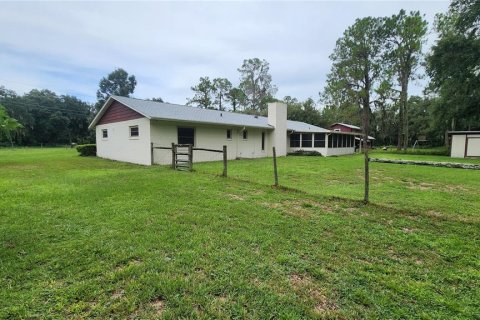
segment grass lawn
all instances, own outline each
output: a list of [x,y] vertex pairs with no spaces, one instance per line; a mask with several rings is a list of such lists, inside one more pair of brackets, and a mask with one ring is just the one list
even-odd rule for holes
[[332,158],[290,157],[279,159],[280,184],[300,191],[272,188],[271,159],[230,161],[228,179],[217,176],[221,171],[221,163],[195,164],[196,172],[176,172],[161,166],[145,167],[79,156],[71,149],[0,149],[0,318],[167,318],[246,318],[261,319],[270,318],[299,319],[310,318],[471,319],[480,315],[480,171],[372,163],[372,205],[364,206],[359,203],[362,193],[361,177],[362,161],[358,156]]

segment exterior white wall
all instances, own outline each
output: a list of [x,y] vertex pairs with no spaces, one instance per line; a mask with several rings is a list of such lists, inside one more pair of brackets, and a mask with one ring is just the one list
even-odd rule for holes
[[[460,134],[456,135],[452,135],[451,152],[451,158],[465,158],[465,150],[467,135],[470,138],[480,138],[479,134]],[[480,156],[480,150],[476,151],[479,147],[476,145],[478,144],[477,139],[469,139],[468,144],[467,151],[467,156]]]
[[329,156],[343,155],[354,154],[355,152],[355,148],[353,147],[347,147],[345,148],[327,148],[326,150],[326,154],[324,155]]
[[270,141],[269,154],[270,156],[272,147],[275,146],[277,156],[286,156],[287,152],[287,134],[286,136],[287,128],[287,104],[279,102],[273,103],[268,103],[268,124],[273,126],[275,128],[271,135]]
[[[267,156],[267,152],[269,144],[269,130],[264,130],[257,128],[246,128],[248,135],[247,139],[243,140],[242,128],[225,126],[217,126],[188,123],[164,121],[151,121],[151,140],[155,146],[170,147],[172,143],[178,144],[177,127],[191,127],[195,128],[195,147],[222,150],[224,144],[227,146],[227,158],[230,160],[238,158],[257,158]],[[193,162],[218,161],[223,159],[222,153],[218,153],[194,150],[193,155]],[[171,164],[172,158],[171,150],[154,149],[154,162],[158,164]],[[261,150],[261,137],[262,131],[265,131],[265,150]],[[231,140],[227,139],[227,128],[232,130]]]
[[[145,165],[151,165],[150,146],[150,120],[146,118],[139,118],[139,119],[124,121],[113,123],[98,125],[96,127],[96,136],[97,156],[103,158]],[[134,126],[138,124],[139,130],[139,137],[130,137],[130,126]],[[108,129],[108,138],[102,138],[102,129]]]
[[467,136],[468,140],[467,145],[468,143],[467,151],[466,153],[467,157],[480,157],[480,135],[469,135]]
[[451,155],[451,157],[458,158],[464,158],[465,152],[465,145],[466,135],[452,135]]

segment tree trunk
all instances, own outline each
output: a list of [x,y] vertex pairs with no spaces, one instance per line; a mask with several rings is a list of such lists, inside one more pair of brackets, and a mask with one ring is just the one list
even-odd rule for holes
[[368,157],[369,152],[368,147],[368,143],[369,121],[369,103],[364,102],[363,109],[363,126],[364,130],[363,135],[364,159],[364,202],[366,205],[369,201],[369,161]]
[[403,120],[403,108],[401,100],[399,103],[399,114],[398,127],[397,146],[397,150],[401,150],[402,149],[403,139]]
[[403,147],[405,152],[409,145],[409,132],[408,111],[408,78],[407,76],[403,76],[402,82],[401,95],[401,100],[403,97],[403,111],[404,125],[403,123],[404,138]]

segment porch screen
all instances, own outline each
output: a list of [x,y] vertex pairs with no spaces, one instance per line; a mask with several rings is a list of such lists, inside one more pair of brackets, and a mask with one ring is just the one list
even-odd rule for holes
[[300,147],[300,134],[296,133],[294,133],[290,135],[290,147],[296,148]]
[[317,133],[315,134],[314,135],[314,147],[317,148],[324,148],[325,146],[325,133]]
[[301,143],[302,147],[312,148],[312,134],[304,134],[306,133],[302,134],[302,141]]

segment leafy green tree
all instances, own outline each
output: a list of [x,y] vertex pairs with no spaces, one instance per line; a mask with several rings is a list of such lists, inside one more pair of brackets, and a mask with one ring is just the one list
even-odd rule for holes
[[446,129],[455,130],[463,130],[480,129],[480,79],[480,33],[479,29],[480,13],[480,6],[478,1],[461,0],[452,2],[448,12],[437,16],[435,27],[440,36],[427,57],[427,71],[431,79],[429,89],[440,98],[434,111],[439,125],[448,123]]
[[362,112],[362,123],[364,139],[364,173],[365,179],[364,202],[368,204],[369,198],[369,167],[367,141],[370,130],[370,121],[371,107],[376,87],[381,83],[383,72],[382,67],[384,63],[383,46],[385,42],[385,38],[382,31],[382,20],[378,18],[367,17],[362,19],[357,19],[353,25],[347,28],[342,37],[337,40],[334,51],[330,57],[333,63],[331,71],[327,79],[327,87],[325,91],[326,96],[336,97],[340,96],[344,99],[352,103],[357,105]]
[[219,110],[225,110],[226,108],[226,102],[229,101],[229,93],[231,89],[232,91],[232,84],[228,79],[224,78],[215,78],[212,82],[214,98],[214,106]]
[[392,138],[396,135],[398,129],[396,113],[398,97],[397,91],[393,89],[391,82],[388,80],[383,80],[375,90],[376,98],[374,102],[375,108],[372,121],[374,125],[375,131],[376,143],[387,145],[392,145],[394,142]]
[[95,139],[88,129],[88,125],[93,117],[93,113],[92,106],[72,96],[65,95],[60,97],[53,92],[48,90],[33,90],[28,93],[21,96],[12,93],[4,94],[0,93],[0,103],[4,105],[9,115],[17,120],[23,125],[22,134],[13,136],[14,142],[21,145],[56,144],[61,144],[75,142],[79,143],[90,142]]
[[239,107],[241,107],[245,105],[246,97],[245,93],[239,88],[238,87],[234,87],[229,90],[229,91],[226,97],[227,99],[230,103],[234,112],[238,111]]
[[162,103],[165,101],[160,97],[153,97],[155,98],[148,99],[148,100],[156,102],[160,102]]
[[428,23],[422,17],[419,11],[407,13],[402,9],[399,13],[385,19],[384,24],[387,42],[387,60],[390,64],[392,74],[396,77],[400,90],[399,105],[398,140],[397,149],[407,148],[409,144],[408,97],[408,87],[410,80],[415,77],[417,69],[421,62],[423,56],[422,51],[422,46],[425,41]]
[[121,68],[118,68],[100,80],[99,84],[99,88],[97,91],[97,98],[98,100],[95,106],[98,111],[106,101],[110,95],[116,95],[120,96],[129,97],[134,91],[137,83],[136,79],[134,75],[129,75],[128,72]]
[[309,98],[302,102],[297,99],[290,96],[286,96],[283,100],[287,105],[287,119],[291,120],[304,122],[319,126],[321,125],[321,116],[320,112],[317,108],[315,103],[313,99]]
[[245,59],[242,65],[238,70],[240,73],[240,83],[239,87],[245,95],[246,107],[256,114],[266,110],[266,102],[271,101],[277,92],[277,88],[272,83],[272,78],[269,72],[269,63],[265,60],[261,60],[257,58]]
[[7,113],[6,109],[1,105],[0,106],[0,137],[3,136],[7,138],[13,148],[13,142],[12,135],[19,131],[23,126],[15,119],[10,117]]
[[187,105],[199,107],[201,108],[212,109],[214,108],[213,104],[214,98],[214,92],[215,88],[212,81],[211,81],[208,76],[199,78],[199,83],[195,86],[190,88],[195,94],[192,99],[187,99]]

